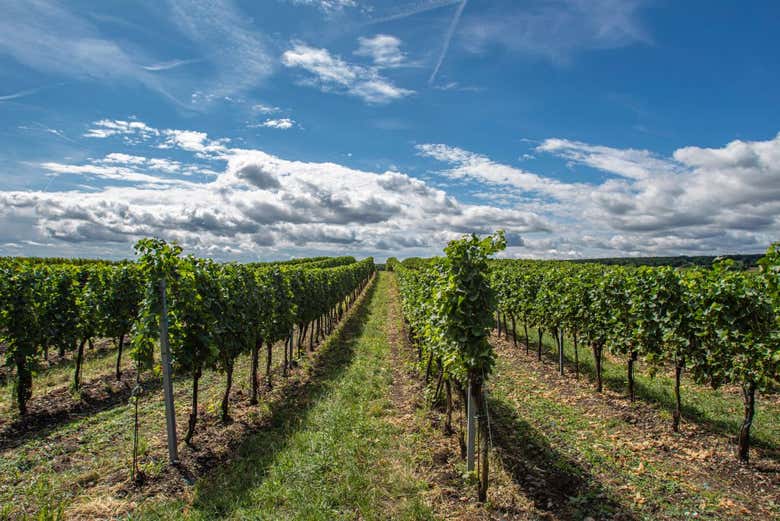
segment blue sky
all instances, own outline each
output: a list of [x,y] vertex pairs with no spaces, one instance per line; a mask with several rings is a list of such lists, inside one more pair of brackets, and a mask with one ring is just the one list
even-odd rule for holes
[[505,228],[511,239],[506,255],[521,257],[573,257],[760,252],[780,236],[780,59],[780,5],[776,2],[621,0],[397,0],[313,0],[118,2],[0,1],[0,255],[129,256],[137,238],[152,235],[178,240],[192,252],[222,258],[283,258],[300,255],[349,253],[379,257],[433,254],[459,234]]

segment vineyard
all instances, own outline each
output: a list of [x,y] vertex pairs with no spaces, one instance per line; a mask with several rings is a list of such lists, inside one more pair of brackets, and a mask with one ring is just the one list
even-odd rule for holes
[[[151,238],[137,242],[134,262],[8,258],[0,260],[0,330],[4,360],[0,406],[0,518],[190,517],[194,518],[503,519],[740,519],[780,515],[780,333],[780,249],[772,246],[755,270],[744,270],[728,259],[708,267],[639,266],[495,259],[506,243],[501,232],[483,239],[471,235],[450,243],[438,259],[390,259],[378,278],[372,258],[320,257],[281,262],[222,263],[186,255],[178,245]],[[658,457],[653,441],[663,440],[663,457]],[[695,450],[704,458],[684,459]],[[639,496],[644,486],[654,497]]]
[[634,267],[542,261],[488,260],[489,256],[505,247],[502,233],[479,241],[476,237],[450,243],[443,258],[431,259],[390,260],[388,264],[398,275],[405,316],[426,382],[434,380],[433,402],[443,401],[446,412],[445,431],[452,431],[453,391],[459,396],[463,414],[468,416],[467,432],[460,431],[460,442],[468,462],[467,471],[474,472],[473,437],[479,447],[476,475],[479,501],[486,500],[489,478],[490,418],[485,384],[495,366],[496,354],[487,338],[492,328],[528,354],[533,344],[538,362],[543,359],[545,333],[553,339],[558,376],[565,376],[568,361],[565,346],[567,336],[573,346],[572,377],[580,378],[580,348],[585,347],[592,357],[596,393],[604,392],[603,366],[606,353],[625,364],[625,383],[629,402],[636,401],[635,366],[641,362],[654,374],[672,367],[674,403],[670,430],[679,433],[683,407],[681,384],[683,373],[690,373],[694,382],[716,389],[727,385],[740,388],[744,410],[737,434],[736,460],[748,464],[757,393],[775,394],[780,388],[780,308],[777,289],[780,282],[780,251],[775,244],[760,261],[760,272],[740,271],[733,260],[716,261],[711,268]]
[[[302,259],[280,263],[223,264],[182,254],[181,247],[150,238],[137,243],[138,262],[69,261],[62,259],[5,259],[0,268],[0,326],[7,369],[2,375],[9,383],[17,414],[2,421],[2,449],[15,446],[23,437],[66,415],[67,411],[28,411],[38,370],[62,362],[72,367],[69,390],[77,395],[81,391],[86,348],[95,353],[95,341],[108,339],[114,346],[112,379],[123,384],[124,354],[128,347],[135,383],[127,398],[135,404],[134,435],[131,473],[133,482],[142,483],[146,478],[138,448],[138,403],[150,381],[142,375],[159,373],[164,362],[156,354],[164,336],[169,358],[168,365],[178,377],[191,379],[190,411],[183,440],[190,445],[197,440],[200,380],[206,370],[223,375],[224,383],[219,415],[223,424],[230,421],[231,394],[237,360],[244,355],[251,358],[248,404],[257,406],[260,389],[270,390],[273,385],[274,353],[281,347],[281,376],[285,378],[302,357],[330,336],[374,275],[373,259],[358,262],[352,257]],[[260,351],[264,350],[265,373],[259,365]],[[128,394],[112,389],[109,394]],[[11,502],[2,508],[13,509]]]

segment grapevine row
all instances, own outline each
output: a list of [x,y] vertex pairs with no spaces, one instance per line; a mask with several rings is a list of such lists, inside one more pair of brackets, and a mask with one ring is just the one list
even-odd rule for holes
[[[465,408],[470,401],[476,405],[476,424],[479,431],[479,443],[478,500],[486,500],[488,481],[488,433],[487,406],[483,387],[495,364],[495,354],[488,337],[493,324],[493,311],[496,307],[496,298],[489,279],[488,257],[506,246],[504,235],[500,232],[494,236],[480,239],[474,235],[450,242],[445,249],[445,257],[401,264],[394,259],[388,259],[387,267],[397,273],[403,314],[409,327],[410,339],[417,347],[419,360],[428,380],[433,370],[439,375],[434,394],[435,400],[443,388],[445,393],[446,415],[445,430],[452,432],[453,389],[461,396],[460,404]],[[466,447],[467,467],[471,471],[472,460]],[[471,440],[465,442],[462,437],[463,446],[473,446]],[[469,428],[469,438],[474,432]]]
[[738,458],[748,462],[751,427],[754,415],[756,393],[777,387],[780,374],[780,337],[778,317],[778,250],[774,245],[761,262],[762,271],[741,271],[730,261],[716,262],[712,268],[631,267],[549,261],[499,260],[491,262],[491,281],[498,298],[498,329],[515,333],[522,327],[526,350],[530,344],[529,328],[538,334],[538,358],[541,359],[542,334],[546,331],[557,341],[559,372],[563,374],[563,353],[564,331],[571,338],[574,348],[575,372],[579,371],[579,345],[589,346],[594,360],[597,392],[602,390],[602,364],[605,351],[625,361],[629,397],[634,400],[634,365],[639,358],[655,369],[672,366],[675,371],[674,391],[676,403],[671,428],[679,430],[681,414],[680,378],[687,371],[696,382],[716,387],[733,383],[741,388],[744,400],[744,416],[739,434]]
[[6,364],[15,368],[14,389],[20,414],[26,414],[26,405],[32,393],[34,370],[50,348],[58,349],[60,356],[72,351],[76,360],[73,385],[78,388],[85,344],[98,337],[113,338],[117,347],[116,375],[119,379],[125,337],[131,338],[133,357],[141,369],[151,367],[159,335],[161,304],[160,281],[165,278],[170,344],[174,371],[192,376],[192,407],[186,440],[191,440],[197,421],[198,380],[205,369],[216,369],[225,373],[226,385],[222,408],[223,420],[229,417],[228,403],[235,361],[240,354],[250,353],[252,358],[252,402],[257,403],[259,351],[265,346],[267,352],[266,385],[271,385],[270,370],[273,344],[284,340],[284,372],[293,364],[295,346],[301,354],[303,340],[309,331],[309,349],[331,330],[367,283],[374,271],[373,259],[357,262],[353,257],[321,258],[281,263],[225,264],[183,255],[179,246],[155,239],[144,239],[136,245],[138,262],[80,262],[76,264],[5,259],[0,262],[0,337],[5,349]]

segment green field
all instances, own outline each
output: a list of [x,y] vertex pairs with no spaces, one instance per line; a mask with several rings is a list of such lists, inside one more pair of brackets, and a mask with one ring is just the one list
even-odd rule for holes
[[[133,410],[127,400],[59,418],[55,423],[28,433],[4,447],[0,461],[0,518],[82,519],[111,517],[141,519],[557,519],[743,519],[759,515],[764,519],[780,516],[777,449],[780,408],[775,397],[761,397],[755,430],[759,447],[750,466],[742,468],[733,462],[733,420],[740,398],[729,391],[712,391],[686,382],[684,396],[687,406],[681,435],[668,433],[667,377],[639,375],[640,400],[632,405],[622,396],[620,367],[611,361],[605,368],[609,387],[603,396],[594,395],[587,377],[589,354],[579,354],[585,375],[578,381],[557,376],[553,361],[538,361],[502,338],[493,338],[500,358],[489,384],[493,475],[486,504],[474,502],[474,483],[465,475],[456,437],[441,434],[442,411],[427,404],[414,365],[416,353],[403,337],[395,275],[383,271],[337,330],[285,379],[275,358],[274,389],[264,392],[257,407],[248,406],[248,356],[239,357],[232,399],[233,421],[224,426],[217,417],[225,376],[213,371],[205,372],[201,385],[201,422],[192,447],[181,445],[183,469],[169,469],[165,458],[163,406],[155,376],[146,375],[146,392],[140,402],[141,462],[147,480],[140,487],[130,482]],[[67,393],[71,368],[65,363],[36,375],[35,399]],[[112,349],[88,351],[83,381],[109,381],[115,359]],[[190,384],[186,377],[175,379],[178,426],[185,427]],[[5,386],[0,403],[3,419],[11,417],[10,387]],[[75,407],[84,397],[69,395]],[[100,391],[86,384],[87,392]]]

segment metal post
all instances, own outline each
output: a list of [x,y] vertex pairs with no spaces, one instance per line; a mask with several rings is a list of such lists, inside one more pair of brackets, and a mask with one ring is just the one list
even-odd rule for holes
[[476,402],[473,391],[473,384],[469,379],[467,393],[467,471],[474,471],[475,465],[475,448],[476,426],[476,413],[475,415]]
[[558,342],[559,367],[559,373],[562,377],[564,374],[564,336],[563,331],[560,331]]
[[165,407],[169,463],[173,464],[177,464],[179,460],[178,455],[177,440],[171,371],[170,349],[168,335],[168,314],[166,294],[166,282],[164,277],[160,282],[161,300],[160,335],[161,359],[163,378],[163,384]]

